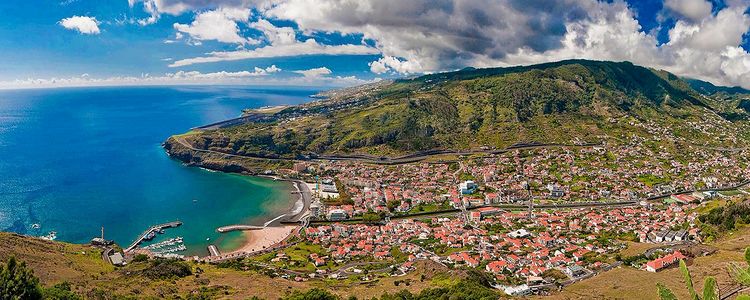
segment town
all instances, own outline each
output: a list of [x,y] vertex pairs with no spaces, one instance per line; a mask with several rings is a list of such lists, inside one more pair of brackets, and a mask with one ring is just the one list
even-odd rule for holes
[[669,151],[657,152],[643,145],[643,140],[633,137],[628,144],[614,145],[549,147],[515,150],[500,154],[461,158],[450,161],[426,161],[412,164],[380,165],[351,161],[299,162],[292,169],[280,171],[291,177],[304,178],[313,192],[312,218],[303,235],[304,242],[322,247],[325,253],[311,253],[307,259],[318,270],[309,277],[341,278],[341,272],[334,272],[325,266],[367,262],[374,264],[393,261],[396,272],[409,272],[418,260],[429,260],[448,267],[477,269],[490,274],[499,288],[511,295],[541,293],[585,279],[623,264],[618,253],[631,242],[663,245],[649,251],[652,258],[635,265],[645,271],[655,272],[674,265],[684,256],[681,249],[701,243],[703,237],[697,224],[697,208],[711,201],[749,193],[742,189],[749,175],[746,150],[730,153],[700,148],[690,149],[691,160],[676,159]]

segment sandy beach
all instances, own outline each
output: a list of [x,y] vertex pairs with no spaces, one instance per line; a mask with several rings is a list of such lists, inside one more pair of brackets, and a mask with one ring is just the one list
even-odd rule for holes
[[233,252],[252,252],[266,249],[283,240],[290,235],[297,226],[291,225],[285,226],[270,226],[263,229],[255,230],[249,230],[242,233],[247,237],[247,242],[240,248]]

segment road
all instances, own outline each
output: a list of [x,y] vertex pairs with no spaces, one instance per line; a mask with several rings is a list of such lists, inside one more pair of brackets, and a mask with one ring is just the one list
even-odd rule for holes
[[305,160],[286,158],[277,158],[261,157],[231,154],[218,151],[195,148],[191,144],[184,140],[184,136],[173,136],[173,139],[179,143],[184,147],[196,152],[216,154],[228,157],[262,160],[304,162],[302,161],[319,160],[354,161],[367,163],[387,165],[394,165],[412,163],[422,161],[431,157],[445,155],[457,155],[461,156],[465,155],[484,154],[498,154],[516,150],[569,147],[577,147],[581,148],[598,146],[602,145],[592,143],[579,145],[571,144],[561,144],[551,143],[547,144],[537,143],[528,143],[516,144],[503,149],[487,150],[469,150],[465,151],[455,150],[428,150],[396,157],[379,157],[363,154],[341,155],[312,155],[309,160]]

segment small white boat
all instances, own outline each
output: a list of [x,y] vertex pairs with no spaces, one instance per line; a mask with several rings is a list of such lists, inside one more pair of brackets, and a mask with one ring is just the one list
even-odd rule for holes
[[42,226],[38,223],[35,223],[31,225],[31,228],[34,229],[40,229],[41,227]]

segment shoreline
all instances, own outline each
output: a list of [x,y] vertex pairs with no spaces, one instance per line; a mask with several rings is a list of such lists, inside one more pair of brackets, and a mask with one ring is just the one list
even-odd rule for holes
[[[263,223],[262,228],[257,228],[235,229],[243,232],[242,236],[245,240],[239,247],[222,253],[220,257],[207,256],[208,259],[220,259],[228,257],[246,256],[274,248],[292,235],[296,231],[300,228],[300,224],[284,224],[287,223],[296,223],[308,214],[310,202],[310,198],[305,196],[305,191],[309,190],[304,182],[300,180],[288,179],[266,175],[252,175],[239,173],[240,175],[288,182],[293,188],[289,189],[290,195],[297,195],[297,199],[289,198],[294,201],[291,207],[285,212]],[[218,170],[211,171],[226,173]]]
[[242,231],[242,235],[246,238],[246,242],[238,249],[226,253],[227,255],[238,254],[248,255],[257,252],[266,250],[271,248],[275,245],[287,239],[295,230],[299,226],[295,225],[284,225],[280,226],[270,226],[262,229]]

